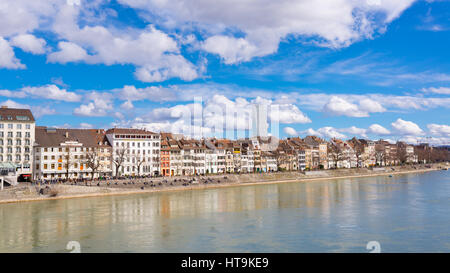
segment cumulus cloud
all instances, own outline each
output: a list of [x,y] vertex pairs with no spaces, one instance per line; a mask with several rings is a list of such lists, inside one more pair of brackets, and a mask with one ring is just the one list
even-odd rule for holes
[[80,61],[87,60],[88,56],[87,52],[83,48],[76,44],[71,42],[59,42],[58,45],[59,51],[55,52],[52,53],[48,55],[48,61],[54,63],[60,63],[64,64],[70,62],[75,62]]
[[7,100],[5,101],[0,103],[1,106],[7,106],[8,108],[25,109],[29,109],[32,111],[33,115],[35,118],[39,118],[46,115],[52,115],[56,113],[57,112],[53,109],[47,106],[31,106],[26,104],[22,104],[14,101],[12,100]]
[[4,38],[0,36],[0,70],[1,68],[14,69],[23,69],[26,67],[20,61],[20,60],[15,57],[15,54],[12,47],[10,46],[9,42],[4,39]]
[[266,54],[261,53],[256,46],[250,43],[246,40],[242,38],[237,38],[220,35],[216,35],[218,36],[213,36],[207,39],[202,46],[204,50],[221,56],[226,64],[231,64],[238,63],[244,61],[248,61],[255,56],[261,56]]
[[324,127],[315,130],[311,128],[301,132],[302,134],[307,135],[313,135],[324,138],[339,138],[343,139],[348,137],[347,136],[339,132],[339,130],[335,128],[328,126]]
[[360,136],[367,137],[366,132],[367,134],[367,129],[359,128],[355,126],[350,126],[352,127],[346,128],[341,129],[338,131],[348,133],[352,135],[353,136]]
[[38,38],[31,34],[23,34],[15,36],[11,39],[11,45],[17,47],[21,48],[23,51],[35,54],[43,54],[46,52],[45,45],[46,47],[46,42],[44,39]]
[[34,87],[27,86],[15,91],[5,90],[0,90],[0,95],[6,97],[25,98],[29,97],[40,98],[44,98],[52,100],[56,100],[70,102],[76,102],[81,100],[81,96],[73,92],[69,92],[65,89],[60,89],[57,85],[49,85]]
[[381,136],[385,135],[389,135],[392,133],[389,130],[378,124],[373,124],[369,127],[368,132],[369,133]]
[[84,99],[89,102],[87,104],[83,104],[78,107],[74,109],[73,114],[81,116],[106,116],[114,112],[113,96],[109,93],[90,92],[92,93],[87,94]]
[[133,103],[129,100],[125,101],[123,104],[122,103],[120,107],[124,109],[129,110],[133,109],[134,107]]
[[202,132],[222,133],[228,131],[239,130],[237,131],[252,130],[252,125],[253,109],[254,105],[259,104],[267,107],[267,119],[273,124],[283,124],[308,123],[312,121],[294,105],[290,104],[277,104],[276,102],[258,97],[254,99],[250,100],[240,97],[234,99],[230,99],[223,95],[215,95],[204,101],[194,101],[194,103],[180,104],[174,106],[155,108],[130,124],[132,126],[148,124],[151,126],[166,128],[172,123],[181,128],[188,129],[190,124],[193,129],[201,130],[206,129]]
[[162,102],[163,101],[170,101],[178,99],[178,95],[173,89],[155,86],[152,86],[144,88],[137,88],[134,86],[127,85],[122,88],[113,90],[118,94],[119,98],[130,101],[136,101],[145,100]]
[[[371,38],[375,32],[383,32],[387,24],[399,16],[415,0],[403,0],[397,1],[379,0],[375,4],[370,1],[332,0],[317,0],[297,1],[293,0],[273,1],[268,0],[258,1],[245,0],[232,2],[225,0],[212,1],[194,0],[182,0],[164,1],[152,0],[119,0],[119,2],[134,7],[161,14],[175,27],[187,22],[194,22],[197,27],[204,29],[215,34],[205,41],[204,49],[212,53],[220,55],[226,63],[232,63],[248,60],[255,56],[262,56],[276,52],[279,42],[288,35],[310,37],[314,38],[320,45],[332,47],[342,47],[364,38]],[[246,37],[238,38],[231,35],[223,36],[226,29],[236,29],[244,33]]]
[[284,133],[285,133],[290,136],[294,136],[298,135],[297,131],[294,128],[290,127],[286,127],[283,129]]
[[413,136],[422,135],[425,133],[423,131],[418,125],[411,121],[406,121],[402,119],[398,118],[395,122],[391,123],[391,125],[395,133],[401,135],[409,135]]
[[[371,93],[362,95],[356,94],[328,94],[324,93],[304,94],[292,93],[288,95],[291,99],[296,99],[298,104],[300,105],[316,111],[328,111],[335,115],[364,116],[369,115],[369,112],[382,112],[394,109],[399,109],[406,110],[410,109],[415,110],[423,110],[440,107],[449,108],[450,106],[450,98],[446,97],[441,98],[420,96],[400,95],[388,95],[376,93]],[[351,111],[357,111],[353,115]]]
[[12,1],[3,1],[0,5],[0,35],[5,37],[31,32],[39,28],[44,23],[48,21],[56,12],[59,6],[67,4],[65,0],[36,0],[32,1],[26,0],[16,0]]
[[427,127],[432,135],[447,137],[450,137],[450,126],[448,125],[432,124],[428,124]]
[[[122,30],[109,28],[102,26],[87,26],[80,27],[76,22],[82,8],[76,5],[67,5],[61,8],[53,26],[53,30],[62,38],[68,41],[60,43],[61,51],[53,53],[58,55],[50,55],[48,60],[61,62],[76,61],[84,61],[88,63],[100,63],[108,65],[119,64],[134,64],[137,68],[135,74],[138,79],[145,82],[156,82],[163,81],[169,78],[176,77],[189,81],[198,77],[197,71],[194,65],[188,61],[180,54],[180,50],[176,41],[165,33],[150,25],[143,30],[133,29]],[[89,48],[89,54],[86,53],[86,48]]]
[[355,117],[367,117],[368,113],[360,110],[357,105],[349,102],[342,98],[336,96],[332,96],[328,102],[328,103],[324,105],[323,110],[323,112],[333,115]]

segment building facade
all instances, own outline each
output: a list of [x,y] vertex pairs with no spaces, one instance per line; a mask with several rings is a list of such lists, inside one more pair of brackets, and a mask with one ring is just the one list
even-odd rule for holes
[[0,169],[3,168],[2,165],[8,166],[15,169],[15,174],[19,180],[30,180],[33,172],[33,146],[35,139],[35,120],[30,110],[28,109],[18,109],[2,106],[0,109]]
[[160,175],[160,145],[161,147],[160,135],[146,130],[136,129],[114,128],[106,131],[106,135],[113,148],[113,176],[119,176],[123,175],[132,176],[139,175],[152,176]]

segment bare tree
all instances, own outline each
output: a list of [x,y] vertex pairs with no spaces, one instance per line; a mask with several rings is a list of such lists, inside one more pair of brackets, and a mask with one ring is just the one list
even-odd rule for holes
[[140,171],[142,164],[146,162],[145,157],[145,156],[140,157],[139,155],[135,155],[134,158],[134,165],[137,169],[137,175],[140,176]]
[[85,160],[87,167],[91,169],[91,179],[92,181],[96,172],[97,174],[99,167],[100,169],[101,165],[96,148],[91,148],[86,154],[86,160]]
[[403,164],[407,162],[408,156],[406,151],[406,147],[400,146],[397,147],[396,155],[397,159]]
[[71,153],[71,149],[73,149],[69,146],[68,146],[66,147],[65,148],[64,160],[66,162],[64,163],[66,171],[66,179],[69,179],[69,175],[70,167],[75,163]]
[[116,172],[115,173],[116,179],[119,175],[119,170],[120,168],[124,163],[126,159],[126,155],[128,154],[128,148],[123,147],[118,149],[117,149],[114,155],[113,156],[113,164],[114,162]]
[[338,162],[342,160],[344,156],[344,155],[341,149],[337,144],[333,143],[329,143],[328,148],[328,154],[334,162],[334,166],[337,170],[338,164]]
[[377,161],[377,163],[381,166],[383,165],[383,161],[385,166],[386,164],[386,150],[383,144],[378,144],[376,145],[375,146],[375,157]]

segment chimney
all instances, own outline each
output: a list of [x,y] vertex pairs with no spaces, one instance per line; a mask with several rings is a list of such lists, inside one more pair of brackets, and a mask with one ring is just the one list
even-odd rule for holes
[[65,137],[68,138],[69,136],[69,134],[67,130],[65,133]]

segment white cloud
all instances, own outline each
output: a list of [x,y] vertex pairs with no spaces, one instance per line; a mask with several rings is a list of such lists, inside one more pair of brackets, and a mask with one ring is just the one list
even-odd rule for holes
[[450,137],[450,126],[448,125],[432,124],[428,124],[427,126],[429,130],[429,132],[433,135],[448,137]]
[[7,100],[5,101],[0,103],[1,106],[6,106],[9,108],[26,109],[29,109],[30,107],[29,105],[21,104],[16,102],[12,100]]
[[25,98],[30,97],[51,99],[52,100],[57,100],[69,102],[76,102],[81,100],[81,96],[73,92],[69,92],[65,89],[60,89],[57,85],[48,85],[37,87],[24,87],[21,89],[16,91],[4,90],[0,90],[0,95],[6,97]]
[[359,103],[359,109],[362,111],[369,112],[367,113],[385,112],[386,110],[380,103],[372,99],[366,98],[364,99],[362,99]]
[[13,35],[22,34],[36,30],[53,16],[57,13],[58,7],[66,4],[66,0],[35,0],[31,1],[27,0],[9,0],[0,2],[0,36],[8,37]]
[[422,129],[416,124],[414,122],[408,121],[403,120],[399,118],[395,122],[391,123],[392,126],[394,130],[394,132],[400,135],[408,135],[412,136],[423,135],[424,133]]
[[423,88],[422,90],[423,92],[439,94],[448,95],[450,95],[450,87],[440,87],[438,88],[432,87],[428,88]]
[[164,101],[169,101],[176,100],[178,95],[172,88],[168,88],[153,86],[148,87],[144,88],[137,88],[134,86],[129,86],[127,85],[122,88],[113,91],[117,92],[120,99],[131,101],[138,101],[142,100],[157,101],[159,102]]
[[361,136],[366,137],[367,129],[359,128],[355,126],[350,126],[352,127],[341,129],[338,131],[343,132],[351,134],[353,136]]
[[[450,98],[441,98],[417,96],[397,95],[388,95],[376,93],[370,93],[362,95],[354,94],[337,94],[315,93],[313,94],[291,93],[287,95],[292,99],[290,100],[296,99],[298,104],[300,105],[316,111],[320,111],[327,110],[326,105],[330,103],[329,109],[336,114],[355,116],[361,116],[368,115],[367,111],[381,112],[395,109],[404,109],[423,110],[440,107],[449,108],[450,106]],[[362,107],[367,103],[366,99],[370,99],[372,102],[376,102],[373,107],[370,106],[365,109]],[[356,114],[349,113],[349,111],[356,111]]]
[[122,103],[120,107],[124,109],[129,110],[133,109],[134,107],[133,103],[129,100],[125,101],[123,104]]
[[22,88],[22,91],[32,96],[54,100],[57,100],[69,102],[75,102],[80,101],[81,97],[81,96],[75,93],[71,92],[69,92],[65,89],[60,89],[58,86],[54,85],[45,85],[47,86],[37,87],[26,87]]
[[56,114],[56,110],[51,108],[47,106],[48,107],[36,106],[30,106],[31,110],[35,118],[39,118],[46,115],[52,115]]
[[56,113],[57,112],[53,109],[47,106],[31,106],[26,104],[22,104],[14,101],[12,100],[7,100],[5,101],[0,103],[1,106],[7,106],[8,108],[25,109],[29,109],[33,112],[32,113],[35,118],[39,118],[46,115],[52,115]]
[[55,52],[52,53],[48,55],[48,61],[54,63],[58,62],[64,64],[70,62],[75,62],[80,61],[87,60],[88,56],[87,52],[83,48],[76,44],[71,42],[59,42],[58,45],[59,51]]
[[93,127],[93,125],[88,123],[80,123],[79,127],[82,129],[92,129]]
[[202,46],[205,51],[216,54],[220,55],[224,59],[224,63],[228,64],[232,64],[237,63],[244,61],[248,61],[252,58],[256,56],[261,56],[266,54],[259,52],[259,50],[255,45],[251,44],[246,40],[242,38],[237,38],[220,35],[216,35],[218,36],[213,36],[207,39]]
[[297,131],[294,128],[290,127],[286,127],[283,129],[286,134],[290,136],[294,136],[298,135]]
[[[256,56],[260,56],[274,53],[278,48],[279,42],[288,36],[302,36],[315,39],[319,44],[332,47],[347,46],[355,41],[365,38],[371,38],[374,32],[383,32],[387,24],[399,16],[415,0],[403,0],[395,1],[383,0],[377,1],[376,5],[369,1],[337,0],[309,0],[305,1],[287,0],[279,1],[263,0],[259,1],[247,0],[236,1],[222,0],[211,1],[197,0],[174,0],[170,1],[150,0],[120,0],[118,1],[135,8],[140,8],[159,15],[165,18],[168,26],[181,27],[181,25],[190,22],[207,32],[213,33],[212,40],[207,39],[205,49],[218,54],[228,63],[244,61]],[[229,29],[242,31],[246,36],[242,38],[236,38],[230,35],[226,40],[222,34]],[[218,44],[220,40],[224,44]]]
[[21,48],[23,51],[35,54],[44,54],[46,50],[45,48],[46,44],[46,42],[44,39],[38,38],[31,34],[22,34],[13,37],[10,42],[11,45],[17,47]]
[[369,133],[376,135],[382,136],[383,135],[389,135],[392,133],[389,130],[378,124],[373,124],[369,127],[368,132]]
[[[70,52],[75,51],[75,56],[74,61],[82,60],[88,63],[100,63],[108,65],[119,64],[132,64],[137,66],[135,76],[140,80],[146,82],[154,82],[163,81],[169,78],[176,77],[189,81],[198,77],[197,71],[194,65],[188,61],[180,54],[180,50],[176,41],[165,33],[150,25],[144,30],[130,28],[125,30],[104,27],[99,25],[93,26],[86,25],[80,28],[76,22],[82,8],[77,6],[67,5],[60,10],[53,26],[53,30],[62,38],[70,42],[72,46]],[[51,60],[64,62],[72,59],[58,58],[51,58]],[[85,53],[83,48],[89,48],[89,55]],[[64,57],[73,55],[64,53]]]
[[338,138],[343,139],[347,138],[347,136],[339,132],[338,129],[328,126],[320,128],[317,130],[313,130],[315,129],[310,128],[306,130],[301,132],[302,134],[307,135],[313,135],[324,138]]
[[24,69],[25,67],[15,56],[13,49],[8,42],[4,38],[0,36],[0,69],[2,68],[15,69]]
[[328,103],[324,105],[323,110],[323,112],[333,115],[337,115],[338,116],[342,115],[352,117],[367,117],[369,113],[359,110],[358,106],[349,102],[342,98],[336,96],[332,96],[328,102]]
[[83,104],[78,107],[74,109],[73,114],[81,116],[106,116],[112,113],[114,109],[113,102],[113,97],[110,93],[102,92],[104,93],[92,92],[85,96],[85,100],[90,101],[86,104]]

